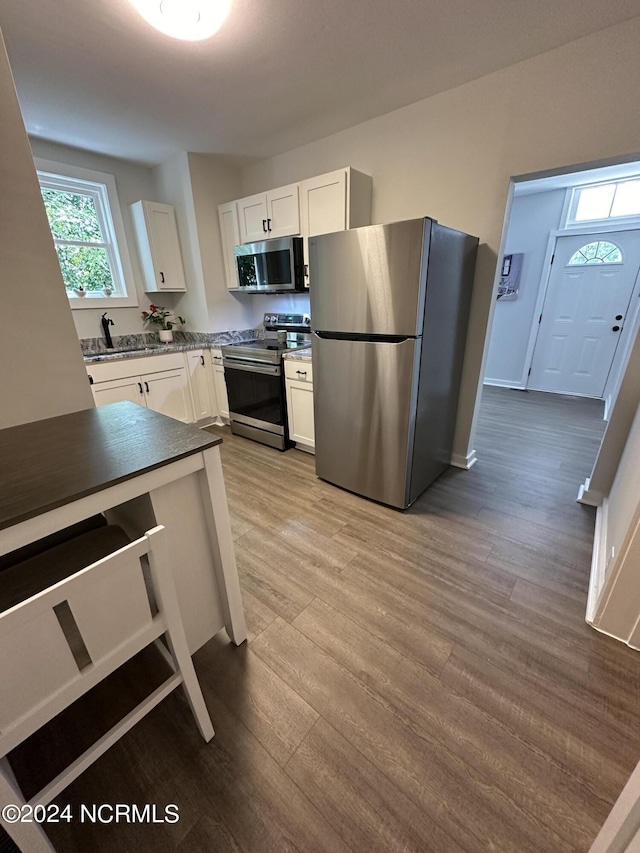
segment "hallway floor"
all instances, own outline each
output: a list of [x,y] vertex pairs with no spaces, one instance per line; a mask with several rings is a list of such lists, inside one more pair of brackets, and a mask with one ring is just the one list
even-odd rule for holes
[[640,755],[640,654],[586,626],[584,619],[595,511],[574,502],[578,486],[590,472],[604,427],[601,402],[487,387],[477,437],[478,463],[468,472],[450,468],[406,514],[378,506],[317,480],[312,456],[293,450],[283,454],[221,430],[223,460],[250,638],[248,645],[236,649],[222,632],[194,656],[217,735],[207,746],[200,739],[181,695],[172,695],[58,799],[63,803],[177,803],[181,818],[175,825],[58,825],[47,828],[58,851],[167,851],[221,853],[341,852],[364,853],[585,853]]

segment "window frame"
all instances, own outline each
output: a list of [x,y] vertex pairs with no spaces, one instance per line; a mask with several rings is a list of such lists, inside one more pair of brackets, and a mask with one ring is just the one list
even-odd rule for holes
[[[78,297],[65,289],[72,310],[126,307],[137,307],[139,303],[125,233],[114,175],[38,158],[33,158],[40,187],[92,196],[94,201],[104,243],[94,243],[78,241],[77,245],[97,245],[105,248],[114,280],[114,293],[109,297],[88,291],[86,297]],[[64,244],[75,245],[75,241],[60,240]],[[56,241],[52,234],[54,245]]]
[[608,180],[589,184],[584,184],[570,188],[563,218],[565,230],[583,229],[587,228],[592,229],[606,228],[613,230],[621,230],[625,227],[637,226],[640,222],[640,213],[621,216],[610,216],[598,219],[576,220],[575,217],[582,191],[607,186],[614,186],[615,188],[610,207],[610,212],[613,207],[617,190],[620,185],[640,179],[638,174],[624,179],[615,181]]

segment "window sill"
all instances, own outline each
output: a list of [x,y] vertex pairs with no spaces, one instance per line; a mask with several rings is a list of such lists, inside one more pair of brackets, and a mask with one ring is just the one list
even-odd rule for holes
[[113,296],[109,297],[99,296],[93,296],[88,293],[86,297],[68,296],[70,306],[72,310],[91,309],[100,309],[104,310],[110,308],[137,307],[139,304],[137,298],[129,296]]

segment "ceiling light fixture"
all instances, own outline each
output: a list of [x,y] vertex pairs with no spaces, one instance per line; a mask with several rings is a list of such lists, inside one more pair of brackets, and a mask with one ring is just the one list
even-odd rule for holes
[[193,41],[207,39],[218,31],[230,11],[231,0],[131,0],[132,4],[145,19],[158,30],[174,38]]

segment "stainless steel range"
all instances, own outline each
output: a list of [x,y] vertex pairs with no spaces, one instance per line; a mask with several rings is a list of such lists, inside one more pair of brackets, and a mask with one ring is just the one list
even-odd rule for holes
[[282,358],[287,351],[310,345],[310,319],[308,314],[280,314],[266,313],[264,317],[265,337],[255,341],[232,344],[222,347],[223,360],[229,403],[230,423],[232,432],[284,451],[292,446],[287,436],[286,399]]

